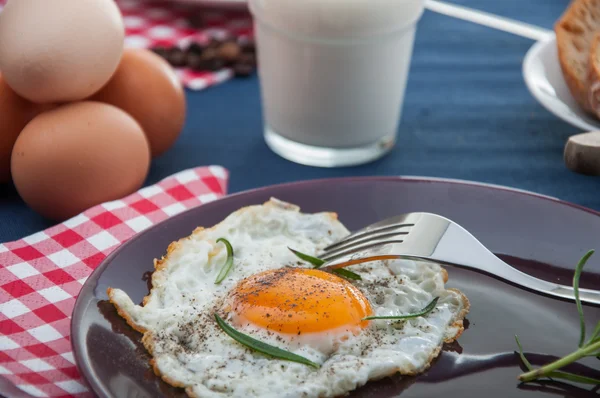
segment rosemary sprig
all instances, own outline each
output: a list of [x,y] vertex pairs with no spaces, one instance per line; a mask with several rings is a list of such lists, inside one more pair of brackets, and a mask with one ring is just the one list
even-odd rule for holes
[[[288,247],[289,250],[293,253],[299,258],[310,263],[317,269],[321,267],[326,261],[300,252],[296,250],[292,249]],[[341,269],[336,269],[332,271],[334,273],[345,278],[353,280],[362,280],[361,276],[351,271],[340,268]]]
[[[578,350],[558,360],[537,369],[532,368],[530,363],[528,367],[529,371],[520,375],[519,380],[523,382],[531,382],[546,377],[546,378],[563,379],[576,382],[595,385],[600,384],[600,379],[596,379],[578,375],[571,373],[557,370],[576,361],[600,349],[600,342],[598,342],[593,346],[591,346],[589,350],[584,348]],[[520,354],[523,360],[524,356],[522,349],[520,346]]]
[[338,275],[346,278],[352,280],[360,280],[362,279],[361,276],[351,271],[344,269],[339,269],[334,272],[334,273]]
[[427,315],[436,307],[439,297],[435,297],[428,305],[421,310],[415,313],[403,315],[395,316],[371,316],[363,318],[362,320],[369,320],[386,319],[399,320],[415,318]]
[[228,240],[224,238],[220,238],[215,242],[222,242],[226,246],[227,254],[226,262],[221,269],[215,281],[215,284],[220,284],[225,278],[231,269],[233,265],[233,260],[234,252],[232,246]]
[[515,335],[515,339],[518,347],[519,349],[519,354],[520,358],[524,364],[527,369],[527,370],[531,371],[533,370],[533,366],[531,364],[524,355],[522,346],[519,340],[517,335]]
[[575,299],[580,321],[580,338],[578,346],[581,348],[584,344],[586,331],[585,328],[585,322],[582,305],[580,300],[579,291],[579,282],[582,271],[585,264],[594,252],[593,250],[590,250],[581,258],[576,267],[575,272],[573,279],[573,284]]
[[[554,371],[547,374],[548,378],[562,379],[572,381],[589,384],[596,384],[600,381],[598,380],[584,376],[580,376],[569,372],[559,371]],[[523,352],[522,346],[517,336],[514,336],[519,349],[519,355],[525,366],[529,371],[533,371],[534,369],[530,362],[528,361]]]
[[[577,375],[569,372],[559,371],[552,371],[545,376],[549,378],[560,379],[587,384],[598,384],[600,381],[595,379],[584,376]],[[517,336],[514,336],[519,349],[519,355],[525,366],[529,371],[534,371],[534,369],[530,362],[526,359],[520,342]]]
[[320,365],[306,358],[260,341],[238,331],[225,322],[219,315],[215,313],[214,316],[217,323],[222,330],[236,341],[245,346],[261,353],[280,359],[301,363],[318,369]]
[[293,253],[299,258],[307,262],[308,262],[314,266],[314,268],[318,268],[325,263],[325,261],[315,257],[307,255],[298,251],[288,247],[289,250]]
[[600,320],[596,325],[596,326],[592,334],[592,336],[590,339],[591,341],[595,341],[600,338]]
[[586,384],[591,384],[595,385],[600,384],[600,379],[596,379],[558,370],[585,357],[590,356],[599,356],[600,352],[600,321],[596,326],[591,336],[587,342],[585,340],[585,319],[579,293],[579,280],[584,266],[595,250],[590,250],[582,257],[576,267],[573,282],[573,286],[575,299],[580,321],[580,337],[577,350],[555,361],[538,368],[533,368],[524,355],[521,344],[517,335],[515,337],[519,350],[519,354],[528,371],[518,376],[518,379],[523,382],[529,382],[543,378],[560,379]]

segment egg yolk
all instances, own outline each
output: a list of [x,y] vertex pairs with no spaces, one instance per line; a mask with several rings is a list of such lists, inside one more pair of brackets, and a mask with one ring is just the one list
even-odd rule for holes
[[366,327],[368,322],[361,319],[372,314],[371,306],[360,290],[344,279],[330,273],[314,269],[282,268],[259,273],[243,280],[237,285],[232,296],[233,302],[232,308],[240,323],[248,322],[272,331],[288,334],[296,334],[320,332],[343,327],[353,331]]

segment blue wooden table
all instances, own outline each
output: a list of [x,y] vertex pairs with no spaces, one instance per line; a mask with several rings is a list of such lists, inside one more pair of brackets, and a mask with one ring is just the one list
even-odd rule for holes
[[[150,184],[176,171],[201,165],[219,164],[229,169],[231,176],[229,191],[234,192],[282,182],[329,177],[363,175],[417,175],[464,179],[510,186],[553,196],[585,206],[600,210],[600,178],[578,175],[565,168],[562,158],[564,143],[577,129],[563,122],[545,110],[527,91],[521,72],[522,60],[533,41],[426,11],[419,25],[414,51],[397,146],[388,156],[376,162],[358,167],[334,169],[313,168],[292,163],[277,156],[268,149],[262,137],[262,120],[258,81],[256,77],[231,81],[200,92],[187,92],[189,114],[185,129],[175,146],[162,157],[154,161],[146,183]],[[550,29],[568,4],[568,0],[452,0],[456,3],[524,21]],[[52,225],[51,221],[45,220],[26,207],[10,186],[0,186],[0,242],[17,239]]]

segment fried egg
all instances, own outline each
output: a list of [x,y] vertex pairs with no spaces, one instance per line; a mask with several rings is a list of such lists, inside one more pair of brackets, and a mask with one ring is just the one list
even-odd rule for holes
[[[210,229],[197,228],[191,235],[171,244],[165,256],[155,261],[151,291],[138,306],[125,292],[117,288],[108,288],[108,295],[118,312],[135,329],[143,333],[143,344],[152,356],[151,364],[155,372],[171,385],[184,388],[190,397],[333,397],[342,395],[373,380],[394,374],[414,375],[426,370],[438,355],[443,343],[454,341],[463,332],[463,320],[469,308],[468,299],[458,290],[446,289],[447,272],[437,264],[408,260],[376,261],[352,266],[347,269],[360,275],[362,280],[351,281],[337,275],[317,269],[296,257],[288,247],[316,257],[328,245],[345,237],[349,232],[333,213],[306,214],[293,204],[272,199],[265,203],[240,209]],[[317,364],[318,368],[265,355],[248,348],[226,334],[215,321],[215,313],[238,331],[266,343],[301,356]],[[404,320],[364,320],[370,316],[390,316],[414,313],[427,306],[435,297],[439,297],[435,309],[425,316]],[[226,247],[216,239],[227,238],[234,250],[233,267],[222,282],[214,283],[227,258]]]

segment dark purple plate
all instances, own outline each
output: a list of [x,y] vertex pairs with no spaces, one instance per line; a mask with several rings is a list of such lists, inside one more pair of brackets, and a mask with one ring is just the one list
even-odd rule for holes
[[[106,287],[123,288],[138,303],[148,291],[147,278],[153,267],[153,259],[163,255],[169,243],[187,235],[197,226],[212,226],[242,206],[264,203],[271,196],[300,205],[304,212],[335,211],[346,226],[353,230],[387,217],[407,212],[423,211],[436,213],[452,219],[474,234],[488,248],[524,272],[552,281],[571,285],[575,264],[585,252],[600,245],[600,214],[556,199],[500,187],[447,180],[415,178],[347,178],[285,184],[232,195],[177,215],[139,234],[113,252],[88,279],[77,300],[72,321],[72,342],[79,369],[99,397],[130,397],[185,396],[181,390],[170,387],[154,375],[148,364],[149,357],[140,343],[141,334],[132,330],[116,313],[112,305],[107,302]],[[577,310],[573,302],[557,300],[523,290],[477,272],[449,267],[449,286],[460,288],[470,298],[471,310],[467,317],[469,326],[456,344],[446,347],[429,371],[417,377],[393,377],[369,383],[350,395],[356,397],[498,397],[599,397],[597,393],[579,386],[555,382],[520,385],[516,379],[521,370],[513,335],[518,334],[533,365],[541,365],[576,349],[579,335]],[[591,258],[582,277],[582,286],[600,288],[600,253]],[[569,369],[598,378],[598,359],[591,358]],[[584,306],[590,329],[600,318],[600,307]]]

